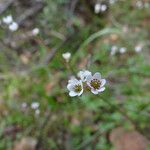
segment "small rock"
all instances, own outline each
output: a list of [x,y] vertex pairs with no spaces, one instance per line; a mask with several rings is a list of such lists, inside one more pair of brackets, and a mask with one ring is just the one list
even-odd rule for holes
[[33,138],[29,137],[25,137],[23,138],[19,141],[15,143],[14,148],[14,150],[35,150],[37,142],[37,140]]
[[128,131],[130,130],[125,130],[124,128],[120,127],[117,128],[112,130],[111,134],[110,135],[110,140],[113,144],[116,149],[117,150],[146,150],[146,149],[150,143],[150,141],[149,141],[142,135],[138,132],[134,130]]

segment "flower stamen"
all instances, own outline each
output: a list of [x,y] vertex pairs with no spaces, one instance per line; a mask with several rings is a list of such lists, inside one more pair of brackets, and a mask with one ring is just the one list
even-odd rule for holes
[[74,90],[76,92],[80,92],[82,90],[82,86],[80,84],[76,84],[78,85],[75,85]]
[[99,89],[101,84],[100,80],[96,79],[93,79],[90,83],[91,87],[93,87],[95,89]]

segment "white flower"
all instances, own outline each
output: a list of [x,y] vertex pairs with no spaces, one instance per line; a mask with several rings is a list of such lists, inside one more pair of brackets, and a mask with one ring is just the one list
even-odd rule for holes
[[11,15],[9,15],[7,16],[2,18],[2,21],[6,24],[8,25],[13,22],[13,19]]
[[67,52],[65,53],[63,53],[62,56],[66,61],[67,62],[69,62],[71,55],[71,53]]
[[104,4],[102,5],[101,6],[101,10],[102,12],[106,11],[107,7],[108,6]]
[[143,9],[143,5],[142,1],[137,1],[136,4],[137,7],[141,9],[142,7]]
[[16,22],[12,22],[9,26],[9,30],[14,31],[16,31],[18,28],[19,27],[17,23]]
[[95,13],[98,14],[101,10],[101,4],[99,3],[97,3],[94,8]]
[[32,34],[35,36],[38,35],[40,31],[39,28],[35,28],[32,30]]
[[103,92],[105,89],[104,84],[105,86],[106,80],[105,79],[101,79],[101,74],[97,72],[97,74],[96,72],[93,76],[91,75],[90,74],[87,78],[87,85],[91,88],[91,92],[94,94],[98,94],[99,92]]
[[135,48],[135,52],[137,52],[138,53],[142,51],[142,46],[141,45],[137,45]]
[[69,80],[67,87],[67,88],[69,91],[69,95],[72,97],[76,96],[80,96],[83,92],[83,85],[81,80],[78,80],[74,78],[74,79]]
[[31,104],[31,108],[34,109],[38,109],[38,108],[40,104],[38,102],[34,102]]
[[121,47],[119,50],[119,51],[121,54],[125,53],[127,49],[125,47]]
[[94,8],[95,13],[98,14],[98,13],[106,11],[107,7],[107,5],[103,4],[97,3]]
[[111,55],[115,55],[117,51],[118,47],[114,45],[114,46],[111,47]]
[[86,81],[87,77],[88,76],[93,74],[91,72],[87,70],[82,70],[84,71],[79,71],[77,75],[78,75],[78,76],[84,83]]

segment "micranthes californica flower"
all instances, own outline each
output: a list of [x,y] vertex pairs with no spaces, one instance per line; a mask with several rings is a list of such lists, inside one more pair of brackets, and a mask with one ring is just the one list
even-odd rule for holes
[[94,94],[98,94],[99,92],[103,92],[105,89],[104,85],[106,84],[106,80],[105,79],[101,79],[101,74],[97,72],[97,74],[96,72],[93,76],[91,75],[87,76],[87,84],[90,88],[92,93]]
[[83,92],[83,85],[81,80],[77,80],[76,78],[73,78],[69,80],[68,83],[67,88],[69,91],[69,95],[72,97],[76,96],[80,96]]
[[67,53],[63,53],[62,56],[65,60],[66,62],[70,62],[69,61],[71,57],[71,53],[69,52],[65,52]]
[[8,26],[9,30],[13,32],[18,30],[18,26],[19,27],[17,23],[16,22],[12,22],[9,26],[9,28]]
[[9,15],[7,16],[2,18],[3,23],[7,24],[8,25],[12,23],[13,21],[13,19],[11,15]]
[[98,73],[95,73],[92,77],[92,73],[91,72],[87,70],[82,70],[84,71],[79,71],[77,75],[79,79],[76,79],[75,77],[69,80],[68,83],[67,87],[69,91],[69,95],[72,97],[76,96],[80,96],[83,92],[84,91],[90,91],[94,94],[97,94],[104,91],[105,89],[104,85],[106,84],[106,80],[101,78],[101,74],[97,72]]

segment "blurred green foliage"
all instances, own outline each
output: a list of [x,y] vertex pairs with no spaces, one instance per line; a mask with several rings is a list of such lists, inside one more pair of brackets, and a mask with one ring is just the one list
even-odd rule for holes
[[[130,121],[125,118],[120,112],[107,104],[105,100],[109,101],[112,105],[117,106],[124,110],[127,115],[133,120],[135,126],[148,138],[150,134],[149,118],[150,116],[150,66],[148,54],[149,44],[148,46],[149,31],[150,29],[146,23],[149,13],[149,9],[144,9],[135,8],[131,1],[120,1],[110,6],[108,11],[100,16],[93,13],[93,18],[87,21],[84,17],[85,14],[79,13],[85,6],[80,2],[77,6],[78,11],[72,14],[71,10],[68,8],[69,0],[58,0],[52,1],[46,0],[44,9],[36,18],[36,23],[41,30],[39,37],[40,40],[47,40],[50,42],[46,46],[42,43],[37,45],[38,53],[32,55],[27,65],[23,63],[17,53],[6,48],[2,48],[0,55],[0,78],[1,82],[0,87],[0,150],[8,149],[12,149],[14,142],[25,136],[31,136],[37,139],[42,136],[41,144],[43,150],[50,149],[58,150],[63,149],[81,149],[82,144],[95,136],[96,133],[100,131],[99,136],[89,142],[85,149],[90,150],[94,149],[109,150],[114,150],[113,146],[109,141],[108,136],[113,128],[120,126],[131,129],[133,126]],[[71,52],[72,56],[70,64],[75,72],[86,68],[93,72],[99,71],[107,80],[106,91],[97,96],[87,93],[80,97],[70,98],[66,89],[67,81],[71,75],[66,68],[61,54],[67,51]],[[53,57],[49,63],[43,63],[53,48],[56,48],[69,36],[68,42],[64,42]],[[110,55],[112,45],[127,48],[127,52],[123,54]],[[19,126],[21,131],[8,135],[4,133],[5,129],[11,126]],[[31,109],[31,104],[36,101],[40,103],[39,109],[41,114],[36,115],[35,110]],[[133,48],[140,42],[144,45],[142,52],[136,53]],[[41,128],[47,114],[50,114],[46,126]],[[22,103],[27,103],[26,109],[22,108]],[[69,20],[73,25],[67,25]],[[0,37],[5,36],[2,31]],[[124,32],[126,26],[128,31]],[[88,14],[87,9],[83,10]]]

